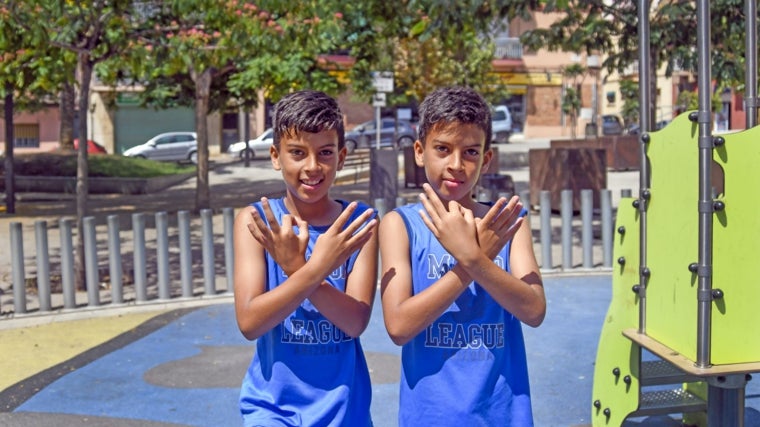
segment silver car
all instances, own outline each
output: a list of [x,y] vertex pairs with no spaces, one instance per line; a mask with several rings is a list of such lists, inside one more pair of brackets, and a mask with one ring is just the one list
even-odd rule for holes
[[270,147],[273,145],[273,129],[268,127],[264,132],[254,139],[249,140],[247,144],[242,141],[231,144],[228,148],[227,153],[235,157],[245,158],[246,148],[250,154],[250,158],[269,158]]
[[[392,118],[381,118],[380,141],[381,148],[386,147],[390,147],[398,149],[407,146],[411,146],[417,138],[417,134],[416,130],[408,121],[402,120],[398,120],[398,129],[396,129],[396,121]],[[357,148],[368,148],[376,146],[376,130],[375,121],[373,120],[358,125],[351,130],[345,133],[345,145],[350,153]]]
[[144,158],[161,161],[189,161],[197,165],[197,136],[195,132],[167,132],[155,136],[144,143],[130,148],[124,152],[124,156]]

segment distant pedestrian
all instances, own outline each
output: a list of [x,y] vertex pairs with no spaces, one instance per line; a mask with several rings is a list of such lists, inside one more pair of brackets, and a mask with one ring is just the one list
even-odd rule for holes
[[374,298],[377,273],[377,244],[375,211],[365,204],[330,199],[329,191],[346,157],[343,120],[337,101],[321,92],[307,90],[288,95],[276,104],[274,114],[274,138],[270,154],[274,169],[281,171],[286,190],[285,197],[269,200],[265,198],[237,214],[234,229],[234,288],[237,323],[244,337],[256,341],[256,352],[241,387],[240,408],[245,426],[371,426],[370,408],[371,388],[368,368],[358,336],[367,328]]
[[546,303],[542,281],[533,249],[530,229],[525,210],[517,197],[500,199],[491,205],[478,203],[472,197],[474,187],[491,160],[491,110],[483,98],[471,89],[454,87],[436,90],[420,104],[419,140],[414,143],[415,160],[425,171],[428,184],[424,184],[420,202],[395,209],[382,218],[379,234],[382,267],[381,295],[386,328],[392,340],[402,346],[399,417],[399,426],[533,426],[526,353],[520,322],[536,327],[544,321]]

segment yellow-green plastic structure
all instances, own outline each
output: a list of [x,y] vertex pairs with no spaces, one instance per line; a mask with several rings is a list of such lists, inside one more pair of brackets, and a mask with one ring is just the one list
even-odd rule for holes
[[[647,268],[651,274],[646,284],[645,336],[664,348],[686,369],[697,359],[698,296],[698,276],[688,267],[699,260],[699,163],[698,126],[684,113],[663,129],[649,134],[646,153],[650,166],[650,196],[647,202],[646,252]],[[760,371],[760,335],[755,327],[760,323],[760,276],[755,265],[760,249],[760,126],[752,129],[714,137],[712,180],[715,202],[721,202],[724,208],[713,213],[712,244],[712,288],[722,290],[722,297],[713,300],[711,310],[710,367],[697,370],[697,375],[708,377],[712,372],[745,373]],[[615,233],[614,258],[620,261],[613,270],[611,303],[601,332],[596,362],[591,409],[593,426],[618,426],[640,405],[639,370],[641,365],[639,345],[622,334],[639,328],[639,303],[637,294],[630,289],[639,282],[639,235],[638,210],[632,206],[633,199],[622,199],[618,207],[616,229],[624,228],[625,234]],[[620,370],[619,380],[612,372],[616,367]],[[630,375],[630,384],[622,382],[625,375]]]

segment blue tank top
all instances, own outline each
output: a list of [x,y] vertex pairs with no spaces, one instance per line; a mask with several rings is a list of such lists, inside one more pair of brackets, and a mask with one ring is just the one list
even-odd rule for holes
[[[399,426],[533,426],[526,354],[520,321],[502,307],[477,283],[472,282],[449,308],[427,328],[402,347],[399,419]],[[418,294],[431,285],[455,265],[456,261],[442,246],[420,218],[419,210],[425,208],[419,203],[395,209],[404,220],[409,238],[413,289],[413,294]],[[509,272],[510,241],[494,261]]]
[[[370,406],[371,390],[369,372],[359,339],[348,336],[320,313],[307,299],[286,319],[256,340],[256,351],[242,384],[240,398],[240,407],[245,426],[371,426]],[[358,256],[358,251],[326,279],[335,288],[345,292],[346,280]],[[271,290],[285,280],[285,274],[267,253],[267,289]],[[274,199],[269,201],[273,212],[279,223],[287,212],[283,199]],[[329,228],[309,226],[310,238],[306,256],[308,260],[317,237]],[[361,203],[351,220],[370,207]],[[260,203],[254,205],[263,215]],[[348,203],[341,201],[344,210]]]

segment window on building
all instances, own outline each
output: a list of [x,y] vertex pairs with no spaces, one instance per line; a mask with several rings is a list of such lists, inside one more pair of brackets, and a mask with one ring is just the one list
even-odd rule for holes
[[14,147],[23,148],[39,148],[40,144],[39,135],[39,125],[35,124],[14,124]]

